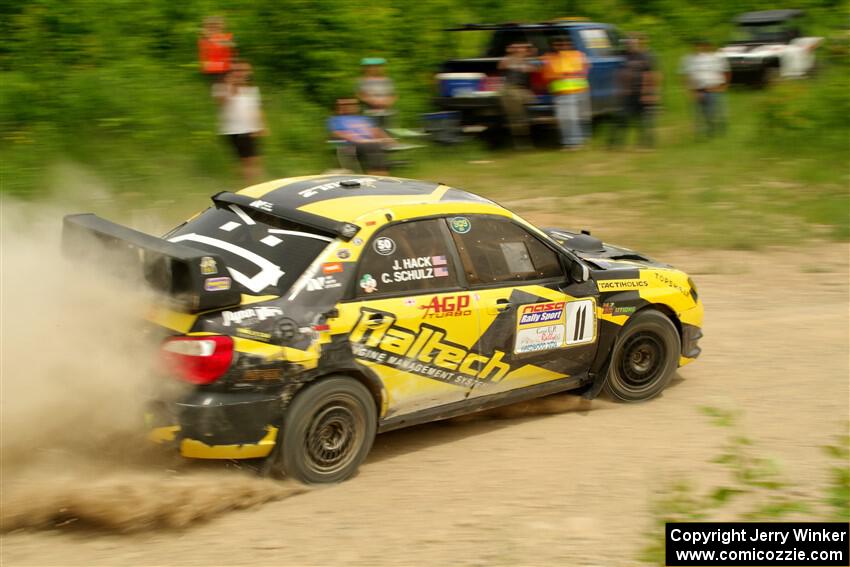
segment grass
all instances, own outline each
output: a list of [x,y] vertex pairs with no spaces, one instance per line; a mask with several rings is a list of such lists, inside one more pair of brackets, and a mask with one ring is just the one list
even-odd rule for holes
[[771,522],[790,520],[847,522],[850,518],[850,439],[845,431],[835,436],[832,443],[821,448],[829,458],[827,470],[828,482],[812,491],[812,479],[798,479],[798,483],[787,479],[776,461],[759,455],[753,440],[741,433],[740,412],[713,407],[701,407],[701,412],[709,418],[714,426],[724,429],[728,436],[721,450],[711,461],[709,465],[723,471],[722,480],[715,486],[697,487],[689,478],[678,478],[656,494],[653,504],[653,527],[646,533],[645,544],[639,557],[643,562],[665,566],[665,524],[671,522],[701,522],[722,520],[726,521]]
[[[474,141],[455,147],[427,147],[414,156],[414,164],[396,173],[404,176],[435,180],[492,197],[543,225],[588,229],[605,240],[652,251],[674,248],[754,249],[776,244],[791,244],[810,239],[850,239],[848,144],[817,145],[803,133],[800,143],[780,143],[765,133],[762,110],[784,91],[733,90],[728,98],[729,130],[720,138],[697,141],[693,135],[689,101],[671,79],[664,93],[665,107],[657,119],[658,149],[652,153],[639,153],[631,149],[608,151],[605,146],[605,132],[597,132],[589,150],[565,154],[548,147],[529,152],[491,151]],[[78,185],[78,192],[115,196],[115,209],[150,208],[152,202],[166,203],[167,217],[175,222],[198,208],[212,192],[240,187],[233,157],[215,134],[211,103],[205,107],[188,109],[183,139],[149,139],[138,124],[134,129],[120,122],[81,127],[78,140],[63,139],[47,125],[7,137],[0,166],[3,192],[34,198],[67,195],[69,185]],[[286,91],[270,93],[265,104],[273,136],[263,141],[267,174],[273,178],[320,172],[336,165],[324,142],[322,109]],[[184,98],[198,97],[206,103],[204,88],[187,85]],[[811,81],[811,86],[790,85],[795,89],[816,89],[826,76]],[[74,174],[84,170],[83,181]]]
[[[563,227],[588,228],[608,239],[622,239],[625,244],[660,249],[667,247],[751,249],[815,238],[846,240],[850,235],[848,204],[848,153],[846,147],[808,149],[805,145],[780,148],[761,138],[758,121],[760,108],[769,92],[734,90],[728,98],[729,129],[723,137],[700,141],[695,140],[687,108],[679,102],[658,118],[658,149],[652,153],[606,150],[603,133],[596,136],[589,151],[565,154],[549,150],[525,154],[468,150],[464,156],[447,155],[425,160],[410,173],[415,176],[442,181],[509,203],[531,216],[560,217]],[[491,163],[474,164],[475,160],[487,160]],[[575,222],[590,223],[578,227]]]

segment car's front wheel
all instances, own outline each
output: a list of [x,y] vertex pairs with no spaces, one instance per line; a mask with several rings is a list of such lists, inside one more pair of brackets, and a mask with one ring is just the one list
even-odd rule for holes
[[377,420],[375,403],[368,389],[356,380],[341,376],[336,376],[323,379],[302,389],[295,397],[287,410],[274,456],[274,468],[285,475],[309,484],[332,483],[344,481],[352,476],[370,451],[376,432]]
[[650,309],[638,313],[632,317],[620,333],[614,347],[605,387],[606,392],[615,400],[625,402],[636,402],[648,400],[659,394],[670,382],[678,366],[681,348],[679,333],[675,326],[669,318],[658,311]]

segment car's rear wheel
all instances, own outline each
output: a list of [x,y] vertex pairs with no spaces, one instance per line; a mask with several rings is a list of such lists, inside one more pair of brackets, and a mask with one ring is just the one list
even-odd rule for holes
[[306,387],[297,394],[287,410],[274,457],[274,467],[278,472],[306,483],[315,484],[340,482],[351,477],[370,451],[376,432],[377,420],[375,403],[368,389],[356,380],[340,376],[323,379]]
[[681,348],[681,344],[678,331],[670,319],[658,311],[652,309],[639,312],[633,316],[620,333],[615,344],[605,386],[606,392],[615,400],[625,402],[636,402],[648,400],[659,394],[670,382],[678,366]]

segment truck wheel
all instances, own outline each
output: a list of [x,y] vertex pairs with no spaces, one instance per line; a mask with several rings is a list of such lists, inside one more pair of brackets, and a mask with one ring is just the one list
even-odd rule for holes
[[323,379],[301,390],[287,409],[275,454],[271,457],[278,472],[309,484],[334,483],[343,481],[353,476],[371,449],[376,432],[377,422],[377,412],[373,398],[365,386],[350,377],[335,376]]
[[623,402],[636,402],[648,400],[659,394],[669,383],[678,366],[681,347],[681,343],[678,331],[670,319],[660,312],[651,310],[641,311],[634,315],[620,333],[615,344],[605,386],[606,393],[615,400]]

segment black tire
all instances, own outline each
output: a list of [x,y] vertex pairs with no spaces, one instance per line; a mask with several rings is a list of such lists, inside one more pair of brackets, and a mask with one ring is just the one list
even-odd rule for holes
[[637,402],[649,400],[659,394],[670,382],[678,366],[681,348],[681,341],[677,328],[667,316],[653,309],[646,309],[634,315],[620,333],[614,346],[611,363],[604,389],[613,400],[624,402]]
[[282,429],[279,435],[272,468],[279,473],[309,484],[321,484],[341,482],[353,476],[371,449],[377,429],[377,413],[374,400],[367,388],[354,379],[342,376],[332,376],[307,386],[297,394],[286,411]]

